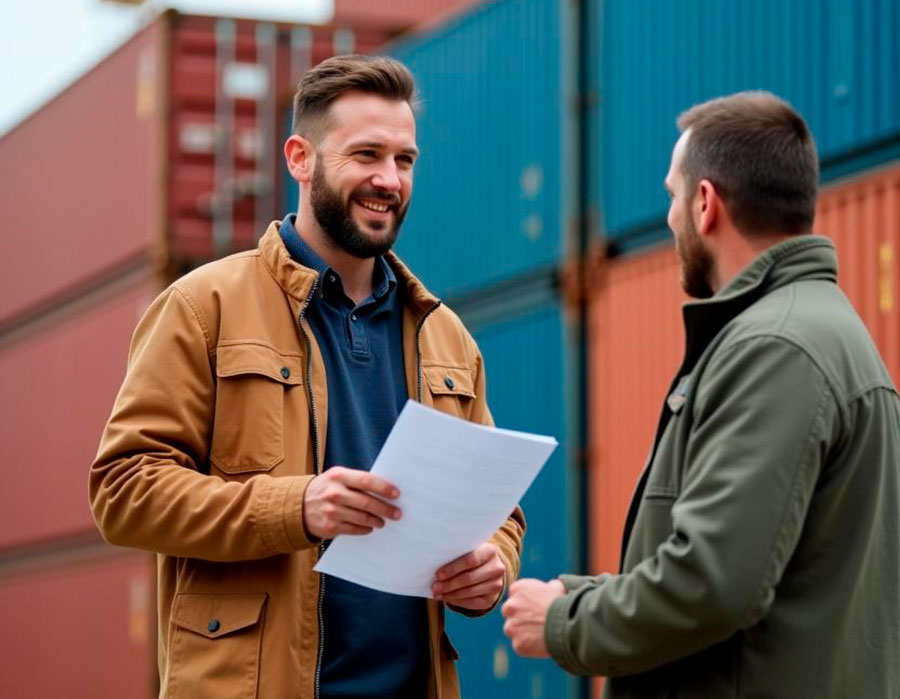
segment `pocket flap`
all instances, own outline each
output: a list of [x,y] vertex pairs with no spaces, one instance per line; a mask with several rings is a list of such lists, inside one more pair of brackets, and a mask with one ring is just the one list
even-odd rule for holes
[[246,374],[258,374],[287,385],[301,385],[303,373],[302,359],[299,355],[283,354],[266,345],[257,343],[236,343],[221,345],[217,348],[217,358],[216,375],[220,378]]
[[216,638],[255,625],[259,620],[267,597],[266,593],[238,594],[208,594],[178,593],[173,605],[172,618],[176,625],[209,638]]
[[464,368],[437,366],[424,366],[423,372],[432,394],[437,395],[459,395],[474,398],[474,382],[471,370]]

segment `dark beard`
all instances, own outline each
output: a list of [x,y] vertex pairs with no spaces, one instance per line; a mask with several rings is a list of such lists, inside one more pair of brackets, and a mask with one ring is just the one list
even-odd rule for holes
[[353,196],[364,196],[371,199],[379,199],[390,205],[396,205],[397,197],[370,190],[356,192],[345,204],[342,200],[340,194],[327,183],[321,156],[319,156],[313,174],[310,199],[312,210],[317,222],[330,240],[338,247],[354,257],[365,259],[381,256],[392,249],[399,235],[399,231],[408,209],[408,204],[394,210],[394,225],[383,238],[374,239],[362,232],[353,219],[350,212]]
[[713,296],[714,292],[711,285],[715,264],[714,258],[703,244],[690,217],[686,217],[685,228],[676,245],[677,252],[681,265],[682,286],[685,292],[692,298],[703,299]]

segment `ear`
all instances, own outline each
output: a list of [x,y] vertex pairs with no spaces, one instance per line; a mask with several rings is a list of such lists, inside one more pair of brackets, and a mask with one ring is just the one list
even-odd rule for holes
[[299,183],[309,183],[312,178],[315,166],[316,150],[310,141],[303,137],[295,134],[289,137],[284,145],[284,153],[288,170],[294,179]]
[[700,235],[705,236],[713,232],[720,223],[723,215],[727,215],[724,208],[724,204],[714,184],[706,178],[699,182],[691,211],[694,216],[696,230]]

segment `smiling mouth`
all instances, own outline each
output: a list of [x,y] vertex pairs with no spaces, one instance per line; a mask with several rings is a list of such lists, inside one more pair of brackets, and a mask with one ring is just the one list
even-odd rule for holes
[[367,210],[379,213],[385,213],[392,209],[392,205],[379,201],[368,199],[355,199],[356,203]]

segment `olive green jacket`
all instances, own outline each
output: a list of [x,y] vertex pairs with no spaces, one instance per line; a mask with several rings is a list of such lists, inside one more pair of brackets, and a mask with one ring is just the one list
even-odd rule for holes
[[832,244],[825,238],[804,235],[766,250],[712,299],[685,304],[686,355],[663,408],[653,450],[638,484],[626,521],[621,575],[562,576],[569,593],[552,603],[545,627],[545,638],[554,660],[573,674],[607,675],[606,697],[670,698],[773,697],[799,699],[900,697],[900,398],[862,322],[836,284],[836,261]]

